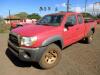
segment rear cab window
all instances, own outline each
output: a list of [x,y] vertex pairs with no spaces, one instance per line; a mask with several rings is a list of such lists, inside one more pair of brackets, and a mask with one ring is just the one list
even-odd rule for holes
[[83,17],[81,15],[77,15],[79,25],[80,24],[84,23],[83,22]]

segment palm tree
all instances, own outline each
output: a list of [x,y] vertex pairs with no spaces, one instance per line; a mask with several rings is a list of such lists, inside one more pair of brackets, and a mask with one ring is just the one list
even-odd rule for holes
[[44,7],[44,11],[48,10],[46,9],[48,8]]
[[58,11],[58,8],[56,6],[55,11]]
[[43,7],[41,6],[39,9],[39,11],[43,11]]
[[48,7],[49,12],[51,9],[51,7]]

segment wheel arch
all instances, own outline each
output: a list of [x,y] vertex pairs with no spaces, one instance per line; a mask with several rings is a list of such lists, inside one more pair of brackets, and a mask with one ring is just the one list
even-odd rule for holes
[[93,28],[95,27],[91,28],[91,30],[94,34],[95,32],[95,28]]
[[62,40],[61,36],[54,36],[49,38],[45,40],[44,40],[41,46],[47,46],[52,43],[56,44],[57,45],[62,49],[64,47],[63,38]]

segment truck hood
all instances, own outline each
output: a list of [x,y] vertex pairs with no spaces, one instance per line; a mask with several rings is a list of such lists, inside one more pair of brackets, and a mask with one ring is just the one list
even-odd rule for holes
[[11,32],[19,34],[19,35],[29,37],[37,35],[41,33],[49,31],[55,28],[55,26],[50,26],[36,25],[25,25],[27,26],[20,27],[12,30]]

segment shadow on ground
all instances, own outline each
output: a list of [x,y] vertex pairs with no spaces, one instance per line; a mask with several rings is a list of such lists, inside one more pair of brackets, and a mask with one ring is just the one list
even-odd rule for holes
[[24,67],[22,68],[27,67],[31,67],[32,66],[38,69],[40,69],[40,67],[37,63],[33,62],[27,62],[19,60],[11,51],[7,48],[5,53],[6,55],[15,66],[20,67]]

